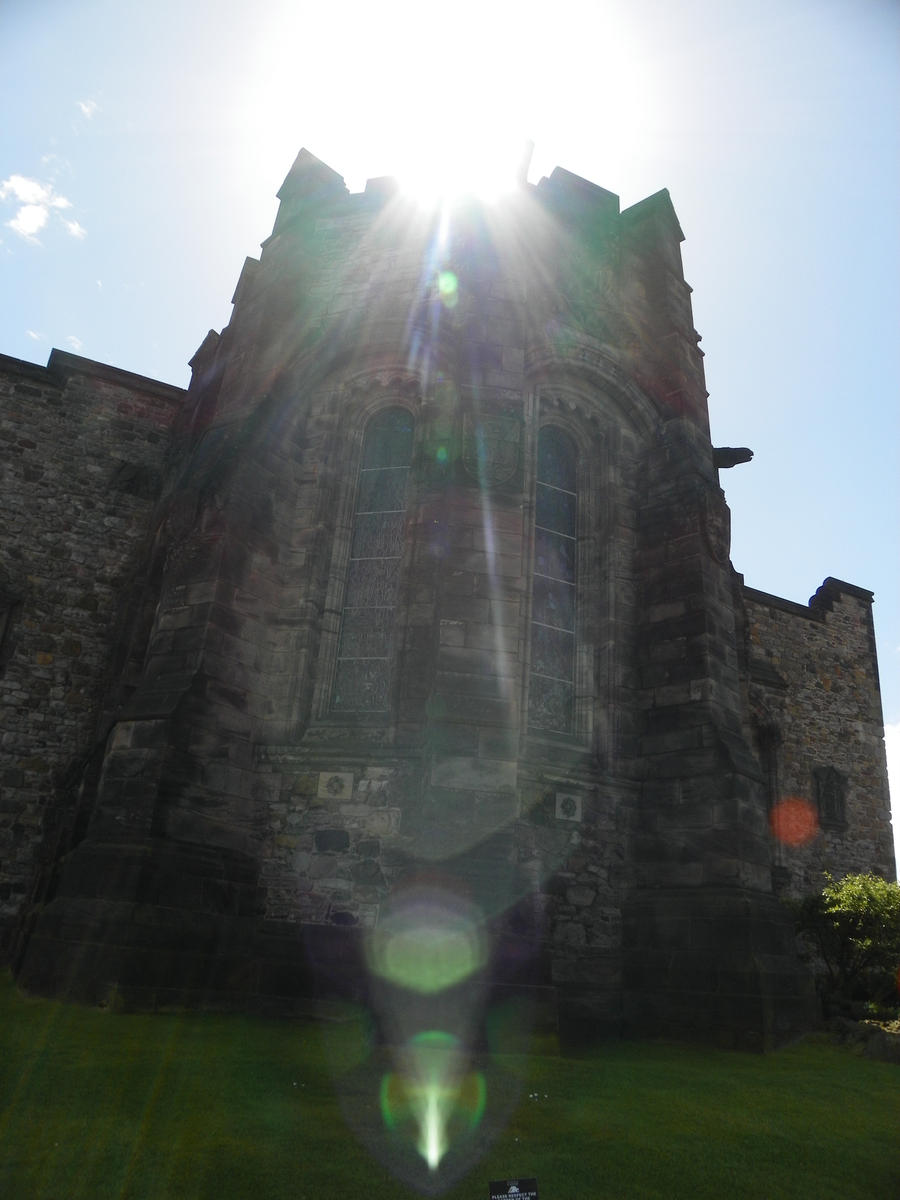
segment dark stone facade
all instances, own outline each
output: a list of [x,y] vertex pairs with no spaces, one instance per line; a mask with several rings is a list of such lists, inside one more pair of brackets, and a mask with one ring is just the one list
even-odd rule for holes
[[[392,937],[437,976],[465,946],[469,969],[430,999],[450,1026],[470,1002],[523,1007],[572,1038],[613,1031],[712,1036],[724,1044],[769,1045],[811,1020],[811,995],[778,892],[815,887],[817,870],[893,869],[870,594],[829,579],[807,609],[746,589],[729,562],[729,519],[709,435],[702,361],[680,258],[681,229],[665,191],[620,213],[617,197],[562,170],[491,209],[459,203],[446,222],[418,211],[381,180],[350,196],[338,175],[302,151],[283,186],[274,232],[240,276],[231,324],[199,347],[187,392],[54,351],[47,368],[1,360],[4,526],[0,569],[0,702],[4,716],[1,821],[3,949],[26,988],[88,1000],[286,1008],[329,996],[377,997],[400,982],[377,948]],[[819,808],[810,841],[787,847],[772,837],[772,813],[787,793]]]

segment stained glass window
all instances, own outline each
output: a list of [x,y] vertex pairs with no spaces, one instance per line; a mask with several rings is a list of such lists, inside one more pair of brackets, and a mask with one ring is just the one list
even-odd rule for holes
[[404,408],[384,410],[370,421],[365,434],[357,487],[334,685],[332,695],[332,709],[340,713],[387,711],[394,622],[413,440],[413,418]]
[[576,454],[573,441],[559,429],[547,425],[539,434],[536,484],[531,641],[531,670],[529,692],[529,723],[532,728],[561,733],[571,733],[574,726],[574,704],[577,526]]

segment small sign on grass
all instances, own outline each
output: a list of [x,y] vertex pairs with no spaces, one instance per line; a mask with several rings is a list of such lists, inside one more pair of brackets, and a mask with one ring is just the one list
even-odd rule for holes
[[489,1186],[489,1200],[538,1200],[538,1192],[536,1178],[499,1181],[490,1181]]

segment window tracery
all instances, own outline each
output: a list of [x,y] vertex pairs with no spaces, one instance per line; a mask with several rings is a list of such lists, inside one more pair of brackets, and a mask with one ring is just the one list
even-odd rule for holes
[[402,556],[414,427],[413,417],[405,408],[396,407],[383,410],[370,419],[365,432],[356,489],[356,495],[331,704],[334,713],[374,713],[388,710],[395,613],[398,598],[399,568]]
[[534,557],[532,587],[531,654],[528,715],[530,728],[569,735],[574,728],[577,560],[577,459],[575,446],[571,438],[559,428],[549,425],[540,430],[538,442],[535,502]]

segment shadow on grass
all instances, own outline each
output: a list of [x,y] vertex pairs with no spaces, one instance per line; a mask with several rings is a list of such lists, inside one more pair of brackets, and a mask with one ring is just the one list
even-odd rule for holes
[[413,1145],[416,1131],[408,1120],[388,1129],[379,1095],[392,1062],[371,1045],[363,1020],[323,1023],[260,1020],[211,1014],[118,1014],[22,997],[5,976],[0,996],[0,1195],[31,1200],[231,1200],[327,1200],[341,1196],[364,1196],[371,1200],[442,1194],[452,1200],[487,1198],[489,1180],[534,1175],[543,1200],[680,1200],[870,1199],[900,1195],[896,1139],[900,1109],[898,1068],[861,1058],[842,1048],[810,1041],[761,1057],[664,1044],[611,1043],[587,1059],[570,1060],[546,1054],[493,1056],[471,1065],[483,1080],[487,1100],[479,1120],[463,1123],[437,1171],[430,1171]]

